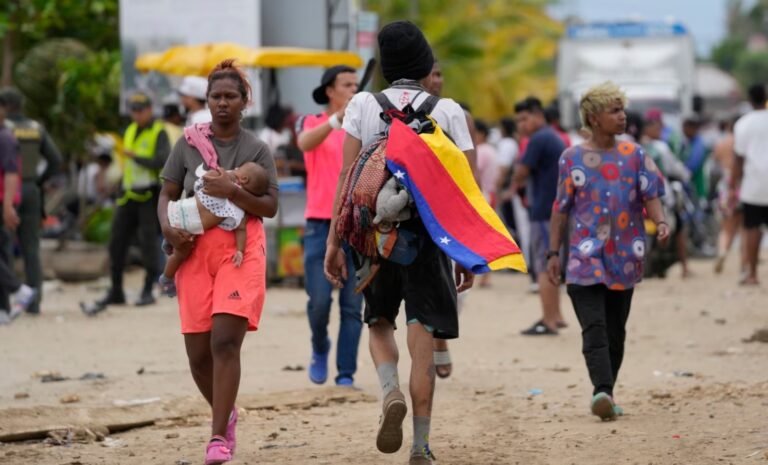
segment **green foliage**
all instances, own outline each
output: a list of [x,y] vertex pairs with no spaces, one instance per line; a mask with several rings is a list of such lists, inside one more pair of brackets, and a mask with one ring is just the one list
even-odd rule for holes
[[58,95],[58,85],[61,74],[59,67],[59,62],[69,59],[83,59],[89,54],[89,49],[81,42],[71,39],[53,39],[42,43],[31,49],[15,67],[14,80],[16,85],[26,97],[26,110],[32,117],[42,119],[47,126],[51,126],[50,109],[56,102]]
[[768,51],[760,51],[752,52],[746,51],[739,55],[734,68],[734,74],[740,83],[745,88],[756,83],[764,83],[768,78]]
[[0,15],[0,35],[7,33],[16,33],[16,39],[14,45],[19,55],[43,40],[58,37],[67,37],[77,39],[96,49],[119,49],[118,0],[6,0],[4,10]]
[[542,0],[422,0],[417,2],[409,0],[370,0],[366,6],[380,14],[382,24],[396,20],[409,19],[421,27],[430,43],[441,65],[445,79],[444,95],[468,103],[476,116],[488,119],[495,119],[512,113],[514,102],[532,93],[547,101],[555,96],[554,57],[558,38],[562,32],[562,25],[548,16],[544,8],[549,2]]
[[[43,122],[66,155],[81,154],[83,146],[94,130],[114,130],[118,129],[119,59],[120,44],[119,37],[118,0],[0,0],[0,39],[11,45],[9,56],[3,56],[4,69],[11,65],[13,82],[26,96],[26,109],[29,115]],[[11,77],[9,73],[4,75],[5,80]]]
[[30,50],[16,68],[15,81],[22,92],[28,96],[26,108],[30,116],[43,122],[65,154],[77,156],[82,153],[85,143],[96,130],[116,130],[119,126],[118,112],[120,79],[120,61],[119,52],[105,50],[93,52],[75,39],[54,39],[42,43]]
[[732,72],[735,67],[740,54],[744,51],[746,45],[744,39],[733,37],[728,37],[712,49],[711,54],[711,60],[721,69],[728,72]]
[[745,2],[741,0],[729,0],[727,4],[728,14],[728,35],[720,43],[713,47],[710,58],[718,67],[733,74],[744,88],[758,82],[765,82],[768,78],[768,51],[764,46],[760,46],[760,36],[765,41],[768,31],[768,0],[759,0],[752,2]]

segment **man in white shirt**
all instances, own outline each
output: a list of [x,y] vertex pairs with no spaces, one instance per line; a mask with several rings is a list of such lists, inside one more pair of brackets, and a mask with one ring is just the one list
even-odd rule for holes
[[208,82],[206,78],[195,76],[186,76],[177,90],[182,104],[185,108],[187,113],[186,127],[198,123],[205,123],[213,121],[210,110],[206,107]]
[[[412,359],[409,388],[412,400],[414,440],[409,465],[432,464],[433,457],[429,449],[429,435],[435,383],[435,369],[433,361],[433,338],[453,338],[458,337],[457,292],[472,287],[473,275],[457,263],[455,283],[450,260],[430,238],[419,217],[400,223],[400,230],[404,228],[421,238],[421,245],[414,263],[407,266],[384,260],[380,262],[380,269],[364,292],[366,306],[364,320],[369,325],[370,349],[379,378],[383,396],[383,407],[377,435],[377,447],[383,453],[394,453],[402,446],[402,422],[407,412],[405,398],[400,390],[397,371],[398,351],[394,335],[395,322],[401,302],[405,301],[409,351]],[[430,74],[434,61],[431,49],[420,30],[410,22],[398,21],[384,26],[378,36],[382,73],[391,86],[382,93],[399,110],[409,104],[418,109],[429,94],[419,81]],[[362,147],[370,145],[386,127],[380,116],[382,109],[374,96],[366,91],[355,95],[347,107],[343,124],[346,135],[343,145],[344,163],[337,192],[336,204],[347,172]],[[440,99],[430,114],[452,138],[458,148],[474,161],[473,145],[464,111],[452,99]],[[347,276],[346,259],[335,231],[337,216],[334,209],[325,262],[325,276],[339,288],[343,283],[343,277]]]
[[747,275],[742,278],[741,285],[758,285],[757,268],[760,246],[762,239],[762,226],[768,226],[768,113],[766,109],[767,96],[764,84],[750,86],[748,93],[753,110],[745,115],[736,122],[734,129],[734,150],[736,155],[730,187],[731,197],[735,198],[737,194],[743,206],[747,265]]

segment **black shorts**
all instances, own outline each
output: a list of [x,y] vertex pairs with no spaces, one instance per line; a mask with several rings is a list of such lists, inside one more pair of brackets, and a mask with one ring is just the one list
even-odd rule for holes
[[758,228],[762,226],[768,226],[768,206],[748,204],[749,203],[743,203],[744,227],[747,229],[751,229]]
[[406,322],[417,321],[433,332],[433,337],[441,339],[458,338],[457,294],[451,261],[430,238],[419,218],[402,223],[400,227],[413,231],[419,235],[421,244],[417,257],[413,263],[407,266],[401,265],[385,260],[380,261],[381,267],[369,286],[363,290],[365,301],[364,321],[369,325],[383,318],[394,326],[402,301],[405,301]]

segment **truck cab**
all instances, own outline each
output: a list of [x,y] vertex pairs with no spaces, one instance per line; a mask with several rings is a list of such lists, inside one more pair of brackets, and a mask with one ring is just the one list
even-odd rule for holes
[[584,92],[591,87],[608,80],[613,81],[625,91],[629,99],[629,109],[643,114],[648,108],[661,108],[668,125],[677,126],[681,116],[692,112],[695,89],[695,54],[691,35],[683,24],[674,22],[623,22],[607,23],[570,24],[559,44],[557,63],[558,98],[563,126],[569,129],[578,129],[580,125],[578,110],[579,101]]

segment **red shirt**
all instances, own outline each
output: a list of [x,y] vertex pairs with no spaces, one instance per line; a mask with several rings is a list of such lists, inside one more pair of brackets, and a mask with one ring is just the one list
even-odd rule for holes
[[[328,220],[332,219],[333,207],[337,184],[343,164],[343,155],[342,150],[345,133],[342,129],[333,129],[323,142],[312,150],[304,152],[304,158],[307,175],[307,199],[305,213],[305,218]],[[310,130],[328,121],[328,116],[325,112],[317,115],[308,115],[303,119],[302,131]]]

